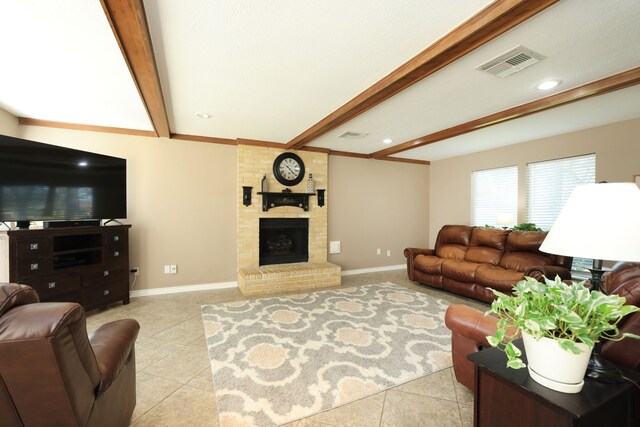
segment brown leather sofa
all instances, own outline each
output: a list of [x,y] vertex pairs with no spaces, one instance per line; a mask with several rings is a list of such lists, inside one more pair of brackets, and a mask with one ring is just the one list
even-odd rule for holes
[[0,426],[128,426],[136,401],[136,393],[134,344],[139,330],[139,324],[131,319],[120,320],[103,325],[89,338],[87,334],[84,308],[74,303],[40,303],[37,293],[30,286],[14,284],[0,284]]
[[541,279],[543,275],[553,279],[557,275],[563,279],[570,279],[572,258],[544,253],[538,250],[548,232],[524,231],[509,231],[500,229],[459,225],[445,225],[438,234],[434,249],[406,248],[404,252],[406,258],[409,279],[434,287],[490,303],[495,297],[488,287],[510,294],[513,285],[527,276]]
[[[468,355],[489,346],[486,336],[495,334],[497,318],[492,316],[485,316],[484,313],[463,305],[452,305],[447,310],[445,316],[445,324],[452,332],[452,354],[455,374],[458,381],[473,391],[474,383],[474,364],[467,359]],[[608,294],[615,294],[626,298],[626,304],[638,306],[640,302],[640,263],[622,263],[605,275],[603,289]],[[621,341],[604,341],[601,350],[601,356],[621,366],[640,372],[640,340],[631,339],[627,338]],[[618,324],[620,331],[640,335],[640,313],[635,313],[626,317]]]

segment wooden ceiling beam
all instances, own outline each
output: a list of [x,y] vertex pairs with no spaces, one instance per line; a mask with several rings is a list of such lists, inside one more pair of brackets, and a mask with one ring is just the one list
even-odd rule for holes
[[104,126],[71,123],[52,121],[21,117],[18,117],[18,124],[21,125],[46,127],[85,131],[132,135],[136,136],[155,137],[157,136],[154,131]]
[[287,143],[287,149],[297,149],[339,126],[435,72],[528,19],[557,2],[559,0],[499,0],[492,3],[376,83],[354,98]]
[[464,123],[399,144],[370,154],[371,158],[382,158],[460,135],[543,111],[562,106],[581,100],[629,87],[640,83],[640,66],[629,70],[552,95]]
[[102,6],[129,69],[134,82],[137,88],[152,124],[158,136],[169,138],[171,133],[153,49],[145,12],[142,0],[101,0]]

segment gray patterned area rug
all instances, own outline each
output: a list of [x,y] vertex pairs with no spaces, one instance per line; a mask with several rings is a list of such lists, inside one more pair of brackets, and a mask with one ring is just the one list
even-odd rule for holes
[[388,282],[381,284],[204,306],[202,313],[221,427],[276,426],[348,403],[451,366],[450,334],[444,325],[444,314],[448,303]]

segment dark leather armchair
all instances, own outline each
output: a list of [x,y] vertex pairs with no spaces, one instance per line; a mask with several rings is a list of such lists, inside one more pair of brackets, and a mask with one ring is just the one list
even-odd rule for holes
[[[452,305],[447,310],[445,317],[445,324],[452,332],[452,354],[455,374],[458,382],[473,390],[474,384],[474,364],[467,359],[467,355],[489,346],[486,336],[495,334],[497,318],[492,316],[484,316],[484,313],[463,305]],[[603,286],[604,293],[615,294],[626,298],[626,304],[638,306],[640,302],[640,263],[620,263],[610,272],[605,275]],[[601,350],[601,356],[621,366],[640,372],[640,340],[627,338],[621,341],[604,341]],[[640,313],[634,313],[622,319],[618,326],[622,333],[626,332],[640,335]]]
[[40,303],[36,292],[29,286],[14,284],[0,284],[0,426],[128,426],[136,401],[136,394],[134,345],[140,326],[134,319],[123,319],[103,325],[89,338],[87,333],[84,308],[74,303]]

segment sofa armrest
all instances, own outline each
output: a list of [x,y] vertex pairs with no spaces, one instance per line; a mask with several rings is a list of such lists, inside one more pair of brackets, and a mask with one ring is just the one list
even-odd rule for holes
[[463,336],[485,347],[491,346],[487,341],[486,336],[494,335],[496,331],[497,318],[493,316],[485,316],[483,312],[464,305],[457,304],[449,307],[445,314],[445,324],[450,330]]
[[414,265],[414,260],[417,255],[435,255],[435,249],[409,248],[405,248],[404,255],[407,259],[407,270],[408,276],[410,280],[415,280]]
[[412,248],[405,248],[404,252],[404,256],[408,258],[414,259],[417,255],[432,255],[436,254],[434,249]]
[[568,269],[560,266],[546,265],[543,266],[534,266],[529,268],[525,271],[524,276],[531,277],[539,281],[543,280],[542,277],[543,276],[553,281],[557,275],[563,280],[571,280],[571,271]]
[[101,377],[100,383],[97,390],[98,395],[105,391],[117,377],[123,367],[129,358],[134,348],[134,344],[140,327],[137,321],[130,319],[121,319],[101,326],[89,338],[95,354],[98,367]]

